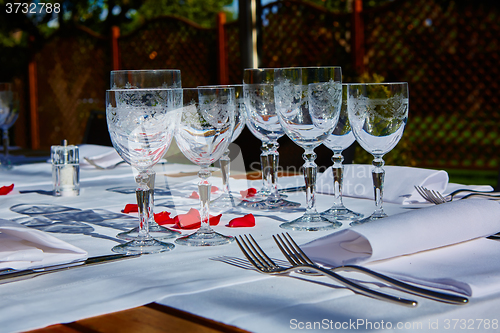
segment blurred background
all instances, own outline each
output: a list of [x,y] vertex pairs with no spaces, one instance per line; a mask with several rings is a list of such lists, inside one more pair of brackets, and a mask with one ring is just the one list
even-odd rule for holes
[[[0,0],[0,82],[12,81],[20,99],[20,116],[10,131],[11,144],[28,150],[45,152],[65,138],[70,144],[93,143],[110,145],[103,113],[105,90],[109,88],[109,71],[119,69],[181,69],[183,87],[194,87],[198,85],[241,83],[243,69],[251,67],[342,66],[344,82],[410,82],[410,112],[406,131],[396,148],[385,156],[386,164],[412,166],[448,170],[451,181],[466,184],[489,184],[496,187],[498,181],[500,137],[499,68],[500,0],[291,0],[271,2],[266,0],[103,0],[33,1],[52,5],[52,9],[34,13],[8,12],[9,1]],[[303,164],[301,149],[284,136],[280,141],[280,166],[296,170]],[[247,170],[253,162],[259,161],[260,143],[246,128],[236,142],[242,149]],[[371,163],[371,157],[355,144],[346,153],[346,159],[355,163]],[[331,152],[323,146],[316,149],[318,166],[331,166]]]

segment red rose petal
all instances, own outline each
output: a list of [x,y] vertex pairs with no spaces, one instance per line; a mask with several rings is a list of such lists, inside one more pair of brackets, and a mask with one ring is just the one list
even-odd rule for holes
[[125,213],[139,212],[138,211],[138,205],[136,204],[127,204],[123,210],[120,212]]
[[195,191],[194,190],[190,196],[188,197],[194,199],[199,199],[199,196],[197,192]]
[[253,188],[249,188],[249,189],[242,191],[240,191],[241,196],[244,198],[248,197],[252,197],[256,195],[257,191],[257,189]]
[[[180,214],[173,218],[175,222],[175,227],[182,229],[195,229],[201,227],[201,219],[199,211],[193,208],[192,208],[185,214]],[[209,215],[209,224],[213,226],[218,224],[222,215],[222,214],[215,216]]]
[[14,184],[9,185],[11,186],[4,186],[0,187],[0,195],[6,195],[12,191],[14,187]]
[[215,193],[215,192],[219,191],[219,188],[216,186],[211,186],[211,193]]
[[172,214],[166,211],[163,211],[159,213],[154,213],[154,216],[155,222],[159,224],[159,225],[168,224],[175,224],[175,222],[174,218],[172,218],[171,219],[170,214]]
[[240,217],[232,219],[226,226],[229,227],[254,227],[255,225],[255,217],[251,214],[247,214],[247,215]]

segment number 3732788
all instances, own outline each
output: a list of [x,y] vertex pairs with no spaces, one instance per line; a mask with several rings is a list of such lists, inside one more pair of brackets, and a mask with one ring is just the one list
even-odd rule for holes
[[14,3],[5,3],[6,13],[22,13],[26,14],[59,13],[61,10],[61,3],[45,3],[41,2],[23,3],[16,2]]

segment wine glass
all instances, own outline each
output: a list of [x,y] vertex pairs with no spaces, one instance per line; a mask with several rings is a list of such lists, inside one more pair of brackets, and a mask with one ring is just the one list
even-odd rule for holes
[[[248,127],[255,130],[267,140],[269,149],[267,153],[267,160],[269,171],[269,188],[270,192],[266,199],[259,201],[245,204],[245,207],[256,209],[279,209],[287,207],[296,207],[301,205],[299,203],[291,202],[284,199],[278,192],[278,173],[279,155],[278,151],[279,145],[277,141],[284,133],[278,118],[275,105],[274,80],[274,68],[264,68],[262,69],[245,69],[243,82],[244,96],[249,126]],[[263,175],[268,171],[263,170]]]
[[408,83],[374,83],[352,84],[348,86],[347,97],[349,119],[355,138],[362,148],[374,156],[372,173],[375,201],[375,210],[373,214],[363,219],[351,222],[350,225],[358,225],[388,216],[383,212],[383,189],[385,172],[383,168],[384,164],[383,156],[396,146],[403,134],[408,117],[409,103]]
[[295,68],[283,68],[275,69],[274,85],[276,108],[282,128],[287,136],[304,150],[303,157],[304,161],[303,170],[306,188],[306,211],[304,215],[292,221],[281,224],[280,227],[287,229],[311,231],[334,229],[343,225],[336,221],[332,221],[321,215],[316,209],[315,187],[316,187],[317,166],[315,162],[316,156],[314,149],[323,143],[335,128],[340,114],[342,86],[341,81],[341,67],[297,67]]
[[[230,164],[229,149],[226,149],[219,161],[221,170],[223,187],[223,194],[216,199],[210,202],[211,207],[219,209],[225,209],[235,207],[234,198],[231,193],[229,184],[230,170]],[[234,114],[234,124],[233,133],[230,141],[234,142],[242,132],[246,122],[246,114],[243,96],[243,85],[228,85],[224,87],[230,87],[235,88],[235,104],[236,106]],[[215,87],[222,87],[224,86],[212,86]]]
[[[111,71],[110,78],[111,90],[118,89],[128,89],[173,88],[181,88],[181,74],[180,70],[174,69],[159,69],[155,70],[121,70]],[[149,232],[152,237],[158,239],[163,239],[174,238],[181,234],[180,232],[172,230],[157,224],[154,219],[154,198],[155,172],[152,168],[147,171],[149,175],[149,181],[148,186],[151,190],[151,211],[149,222]],[[137,227],[128,231],[120,233],[116,237],[127,240],[133,240],[138,236],[139,228]]]
[[349,122],[347,110],[347,88],[348,84],[344,83],[342,85],[342,101],[339,119],[335,128],[331,134],[323,143],[327,147],[333,152],[332,162],[333,162],[332,170],[333,178],[334,202],[331,208],[321,213],[321,215],[327,218],[342,221],[352,221],[357,220],[363,217],[363,214],[352,211],[345,207],[342,200],[343,178],[343,171],[344,167],[342,163],[344,159],[341,153],[356,141]]
[[149,218],[152,213],[150,201],[151,200],[150,177],[149,171],[163,156],[168,149],[174,134],[175,129],[180,117],[180,102],[182,93],[181,89],[119,89],[106,91],[106,114],[109,133],[114,147],[123,159],[137,170],[138,174],[135,178],[137,186],[136,195],[139,211],[139,230],[136,238],[126,243],[115,246],[112,250],[119,253],[156,253],[171,250],[175,245],[155,240],[149,233]]
[[0,167],[6,169],[12,169],[12,163],[9,157],[9,128],[14,124],[18,117],[19,111],[19,101],[16,93],[12,91],[12,85],[9,83],[0,83],[0,127],[3,133],[3,155],[0,161]]
[[195,233],[176,239],[177,244],[196,246],[211,246],[227,244],[235,239],[231,236],[226,236],[216,232],[209,226],[209,212],[211,185],[208,179],[211,175],[210,165],[222,157],[231,141],[234,126],[235,98],[235,89],[230,87],[201,87],[197,88],[184,88],[183,92],[181,120],[175,134],[177,145],[186,158],[200,167],[198,188],[200,200],[200,208],[201,226]]

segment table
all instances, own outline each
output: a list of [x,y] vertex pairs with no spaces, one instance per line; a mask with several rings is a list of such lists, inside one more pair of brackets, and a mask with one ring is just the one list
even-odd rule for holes
[[[341,287],[332,288],[329,280],[319,278],[313,283],[305,283],[302,276],[286,277],[272,277],[228,264],[220,260],[243,257],[235,243],[225,246],[202,249],[178,246],[172,251],[98,266],[72,270],[0,286],[0,332],[26,331],[36,329],[40,332],[133,332],[178,331],[250,331],[267,332],[303,330],[309,327],[313,330],[348,328],[364,331],[388,331],[388,322],[392,325],[402,324],[403,331],[429,331],[444,330],[456,320],[467,320],[477,325],[479,319],[499,320],[500,294],[474,299],[466,306],[447,305],[418,297],[419,307],[410,309],[357,295]],[[103,216],[104,212],[118,213],[126,204],[135,202],[135,195],[116,192],[134,187],[133,171],[130,167],[122,166],[112,170],[81,169],[81,195],[77,197],[51,197],[51,165],[46,163],[17,166],[10,173],[0,172],[0,185],[14,183],[20,194],[2,196],[0,210],[3,218],[26,222],[30,218],[10,208],[20,204],[56,204],[79,209],[84,212],[92,211]],[[132,219],[122,218],[100,221],[88,219],[89,213],[76,222],[93,229],[81,232],[54,234],[59,238],[86,250],[90,256],[108,254],[115,243],[114,237],[120,229],[125,229],[136,222]],[[226,222],[242,213],[225,213],[215,230],[234,235],[251,233],[265,250],[274,258],[283,258],[270,236],[283,231],[279,226],[280,222],[301,215],[303,211],[289,213],[256,213],[257,223],[256,227],[239,229],[225,227]],[[186,196],[194,187],[196,166],[165,163],[157,166],[157,188],[169,187],[181,189],[174,201],[177,212],[184,212],[197,203]],[[345,198],[346,207],[369,215],[373,208],[373,200]],[[293,237],[300,244],[329,233],[330,232],[292,232]],[[172,198],[167,196],[156,196],[155,211],[171,210]],[[289,187],[303,184],[301,177],[287,177],[280,180],[281,187]],[[260,187],[259,181],[233,180],[233,188]],[[400,205],[386,204],[385,211],[391,215],[406,211]],[[330,207],[329,196],[318,195],[318,210]],[[289,193],[289,199],[304,204],[305,196],[303,192]],[[220,179],[214,177],[214,184],[219,185]],[[385,292],[399,293],[384,287]]]

